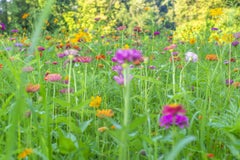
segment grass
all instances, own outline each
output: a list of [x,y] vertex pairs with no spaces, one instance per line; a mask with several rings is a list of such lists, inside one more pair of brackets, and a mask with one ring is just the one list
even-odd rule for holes
[[[14,35],[15,41],[9,41],[9,35],[1,36],[1,57],[0,62],[3,66],[0,72],[1,79],[0,96],[0,127],[1,138],[0,147],[0,159],[40,159],[134,159],[138,160],[147,159],[190,159],[208,159],[215,156],[211,159],[239,159],[240,155],[239,150],[239,86],[236,86],[239,81],[239,64],[238,55],[239,45],[233,48],[228,41],[221,46],[216,45],[212,42],[206,42],[199,40],[195,44],[183,43],[177,43],[177,48],[173,50],[179,52],[180,61],[172,61],[171,51],[164,51],[164,48],[172,43],[167,40],[168,35],[164,36],[164,30],[159,36],[153,37],[143,33],[132,37],[122,32],[116,33],[121,38],[117,40],[108,35],[104,38],[94,37],[91,42],[79,42],[70,46],[76,45],[82,49],[78,51],[79,55],[91,57],[90,63],[73,63],[70,56],[60,58],[56,55],[65,51],[66,47],[66,40],[62,35],[52,34],[51,40],[46,40],[44,36],[49,36],[48,32],[41,32],[41,28],[36,28],[30,41],[21,42],[25,45],[17,48],[14,44],[24,38],[21,33]],[[130,82],[120,86],[112,79],[116,74],[111,68],[116,64],[111,60],[118,48],[123,48],[126,44],[131,48],[135,48],[142,51],[145,61],[131,68],[124,69],[124,75],[132,74],[133,78]],[[189,126],[182,129],[174,125],[168,129],[159,126],[159,120],[163,106],[173,103],[181,104],[185,107],[189,121]],[[47,72],[61,74],[62,80],[54,82],[47,82],[44,78]],[[195,63],[185,61],[185,54],[188,50],[197,53],[199,60]],[[96,110],[111,109],[115,116],[102,118],[96,116]],[[40,90],[31,93],[25,92],[28,83],[40,84]],[[100,104],[95,107],[90,107],[91,97],[101,96]],[[216,54],[218,58],[214,61],[205,60],[206,54]],[[41,26],[47,16],[48,5],[44,12],[38,25]],[[23,72],[22,67],[31,66],[35,69],[30,72]],[[226,86],[225,79],[233,79],[235,85]],[[60,89],[73,90],[74,92],[59,93]],[[224,60],[230,60],[235,57],[236,62],[232,61],[228,64],[224,64]],[[103,54],[105,58],[97,60],[95,56]],[[36,46],[43,46],[45,51],[38,51]],[[57,48],[58,42],[65,44],[61,48]],[[11,47],[11,50],[6,50],[6,47]],[[32,42],[31,47],[26,46]],[[67,84],[62,81],[68,80]],[[64,63],[69,59],[69,63]]]

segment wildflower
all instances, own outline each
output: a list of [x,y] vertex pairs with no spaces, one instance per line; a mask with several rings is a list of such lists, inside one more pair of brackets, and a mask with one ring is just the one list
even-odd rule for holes
[[15,47],[19,47],[19,48],[23,47],[23,44],[21,43],[17,43],[19,42],[15,43]]
[[0,24],[0,28],[2,31],[6,30],[6,25],[5,24],[1,22]]
[[52,63],[53,65],[57,65],[59,63],[57,61],[53,61]]
[[49,36],[46,36],[45,39],[47,40],[49,40],[53,37]]
[[227,79],[226,82],[227,87],[228,86],[232,84],[234,81],[231,79]]
[[104,109],[102,110],[97,110],[96,116],[99,118],[111,117],[115,115],[114,114],[112,110],[110,109]]
[[240,37],[240,32],[237,32],[236,34],[235,32],[233,36],[237,39],[239,39]]
[[[121,74],[117,75],[119,76],[114,76],[113,78],[119,85],[123,85],[124,83],[124,76]],[[132,75],[128,75],[127,80],[127,82],[132,81],[130,80],[134,77]]]
[[71,88],[67,89],[69,88],[63,88],[65,89],[61,89],[59,92],[63,94],[68,93],[73,93],[74,90]]
[[207,158],[214,158],[215,155],[212,153],[207,153],[206,157],[207,155]]
[[235,68],[234,67],[233,72],[238,72],[240,69],[239,68]]
[[22,16],[22,19],[25,19],[30,16],[29,15],[28,13],[24,13]]
[[98,66],[98,68],[104,68],[104,64],[99,63]]
[[185,52],[185,59],[187,62],[192,61],[193,62],[197,62],[198,60],[198,55],[195,53],[191,52],[187,52],[186,54]]
[[78,55],[78,50],[72,49],[68,49],[66,50],[62,53],[66,55],[64,56],[73,55],[75,56]]
[[236,47],[239,43],[238,41],[233,41],[232,44],[232,46]]
[[112,59],[113,62],[118,62],[116,63],[122,64],[126,62],[131,62],[142,59],[142,55],[141,52],[135,49],[129,49],[123,50],[119,49],[115,54],[115,55]]
[[109,129],[106,127],[101,127],[97,129],[99,130],[98,131],[102,133],[103,132]]
[[120,26],[116,29],[120,31],[127,29],[126,28],[126,26]]
[[164,48],[164,50],[171,50],[176,48],[178,46],[175,44],[171,44],[171,45]]
[[219,29],[214,27],[210,29],[213,31],[215,31]]
[[156,66],[150,65],[148,68],[153,70],[156,69]]
[[193,38],[189,40],[190,45],[191,44],[195,44],[196,40],[196,39]]
[[155,31],[154,34],[154,36],[160,35],[160,32],[159,31]]
[[101,105],[102,98],[99,96],[93,97],[92,95],[91,100],[91,101],[89,105],[90,107],[97,108]]
[[175,51],[171,53],[173,56],[177,56],[179,53],[176,51]]
[[26,92],[30,93],[31,92],[37,92],[40,88],[40,84],[28,84],[26,88]]
[[186,116],[185,115],[186,112],[182,105],[178,104],[172,104],[164,106],[162,113],[163,115],[160,119],[160,126],[163,127],[161,126],[168,128],[171,126],[176,125],[180,127],[181,128],[185,128],[183,127],[188,126],[188,117]]
[[38,51],[44,51],[46,49],[44,47],[40,46],[38,47]]
[[135,26],[133,30],[133,31],[137,32],[141,32],[142,31],[141,27],[137,26]]
[[222,8],[214,8],[216,9],[211,9],[210,11],[210,15],[213,17],[219,16],[223,14],[223,12]]
[[170,62],[175,61],[180,61],[182,59],[178,56],[172,56],[169,58]]
[[211,61],[217,61],[218,59],[217,55],[215,54],[210,54],[206,55],[205,59]]
[[240,88],[240,82],[234,82],[232,85],[236,88]]
[[13,33],[17,33],[19,31],[16,29],[12,29],[11,32]]
[[87,56],[76,56],[75,58],[74,56],[73,62],[79,62],[84,63],[88,63],[92,61],[92,58]]
[[62,58],[66,56],[66,54],[64,53],[60,53],[56,55],[60,58]]
[[96,56],[95,55],[96,60],[99,60],[107,58],[104,56],[106,55],[101,54],[100,54]]
[[18,156],[19,159],[23,159],[27,157],[29,155],[33,153],[33,150],[31,148],[27,148],[22,152],[18,155]]
[[51,74],[47,73],[45,76],[45,78],[44,78],[47,82],[51,82],[60,81],[62,77],[61,76],[60,74]]
[[4,65],[0,63],[0,70],[2,70],[3,66]]

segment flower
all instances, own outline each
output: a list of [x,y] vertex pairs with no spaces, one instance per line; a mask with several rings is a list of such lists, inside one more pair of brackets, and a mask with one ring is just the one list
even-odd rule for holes
[[160,32],[159,31],[155,31],[154,34],[154,36],[160,35]]
[[4,65],[0,63],[0,70],[2,70],[3,66]]
[[50,74],[48,73],[46,74],[44,79],[49,82],[51,82],[60,81],[62,77],[60,74]]
[[126,62],[132,62],[138,60],[142,60],[142,53],[139,51],[135,49],[123,49],[125,50],[119,49],[115,54],[115,55],[112,59],[112,61],[118,63],[118,64],[122,64]]
[[195,44],[196,40],[197,39],[193,38],[189,40],[190,45],[191,44]]
[[215,155],[212,153],[208,153],[206,154],[207,158],[214,158]]
[[33,153],[33,150],[31,148],[27,148],[22,152],[18,155],[18,156],[19,159],[23,159],[27,157],[29,155]]
[[17,33],[19,31],[16,29],[12,29],[11,32],[13,33]]
[[164,48],[164,50],[171,50],[176,48],[178,46],[175,44],[171,44],[171,45]]
[[90,107],[97,108],[101,105],[102,98],[99,96],[93,97],[92,95],[91,100],[91,101],[89,105]]
[[22,70],[24,72],[30,72],[34,70],[35,69],[31,66],[25,66],[27,67],[23,67]]
[[15,42],[15,47],[19,47],[19,48],[23,47],[23,44],[18,42],[16,44]]
[[111,117],[115,115],[114,114],[112,110],[110,109],[104,109],[102,110],[97,110],[96,116],[99,118]]
[[227,79],[226,82],[227,87],[228,86],[232,84],[234,81],[231,79]]
[[96,56],[95,55],[96,60],[101,60],[106,58],[105,55],[101,54],[100,54]]
[[62,53],[66,56],[70,55],[74,55],[74,56],[78,55],[78,50],[74,49],[68,49],[66,50]]
[[222,8],[217,8],[213,9],[210,9],[210,14],[212,17],[219,16],[223,14],[223,12]]
[[30,92],[34,93],[32,92],[37,92],[40,88],[40,84],[28,84],[26,88],[26,92],[30,93]]
[[188,118],[189,117],[185,116],[186,111],[183,107],[182,105],[178,104],[170,104],[165,106],[164,105],[162,113],[163,115],[159,120],[161,128],[162,127],[169,128],[171,126],[175,125],[180,127],[181,128],[187,127],[189,123],[188,122]]
[[236,47],[239,43],[237,40],[232,42],[232,46]]
[[126,28],[126,26],[120,26],[116,29],[120,31],[127,29]]
[[235,34],[234,32],[234,36],[236,39],[240,38],[240,32],[236,32]]
[[22,16],[22,19],[25,19],[30,16],[29,15],[28,13],[24,13]]
[[75,58],[74,56],[73,62],[79,62],[84,63],[88,63],[92,61],[92,58],[87,56],[76,56]]
[[141,32],[142,31],[141,27],[137,26],[135,26],[133,30],[133,31],[137,32]]
[[63,94],[68,93],[72,93],[74,90],[71,88],[67,89],[69,88],[63,88],[65,89],[61,89],[59,92]]
[[234,82],[232,85],[236,88],[240,88],[240,82]]
[[214,27],[212,28],[210,29],[214,31],[218,30],[219,29]]
[[103,132],[109,129],[106,127],[101,127],[97,129],[99,130],[98,131],[102,133]]
[[40,46],[38,47],[38,51],[44,51],[46,49],[44,47]]
[[172,56],[169,58],[170,62],[175,61],[173,62],[177,61],[180,61],[182,59],[178,56]]
[[217,61],[218,59],[217,55],[215,54],[210,54],[206,55],[205,59],[211,61]]
[[193,62],[197,62],[198,60],[198,55],[195,53],[191,52],[187,52],[186,54],[185,52],[185,59],[187,62],[192,61]]
[[6,30],[6,25],[5,24],[1,22],[0,24],[0,28],[2,31]]

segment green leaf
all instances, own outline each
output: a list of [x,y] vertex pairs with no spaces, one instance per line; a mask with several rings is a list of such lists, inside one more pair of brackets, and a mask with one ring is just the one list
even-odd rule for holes
[[82,122],[81,121],[79,125],[80,127],[82,133],[83,133],[91,123],[92,121],[92,119],[90,119],[90,120]]
[[58,144],[59,150],[62,154],[67,154],[71,152],[76,150],[77,149],[74,143],[70,138],[66,137],[65,137],[62,135],[61,135],[58,140]]

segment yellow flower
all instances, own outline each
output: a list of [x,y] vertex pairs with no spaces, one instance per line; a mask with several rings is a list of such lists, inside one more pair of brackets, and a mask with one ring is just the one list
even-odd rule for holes
[[232,42],[234,37],[233,36],[232,34],[224,34],[221,38],[222,41],[227,43],[231,43]]
[[27,148],[17,156],[19,157],[17,158],[21,159],[26,158],[28,155],[32,154],[33,150],[31,148]]
[[96,116],[100,118],[109,117],[115,116],[114,115],[114,114],[112,110],[110,109],[104,109],[102,110],[97,110],[97,112]]
[[22,16],[22,19],[25,19],[30,16],[29,15],[28,13],[24,13]]
[[95,96],[97,97],[91,97],[91,101],[89,105],[90,107],[97,108],[100,106],[102,99],[100,96]]
[[123,48],[124,49],[126,50],[129,49],[129,45],[127,44],[125,44]]
[[210,9],[210,14],[212,17],[219,16],[223,14],[223,12],[222,8],[217,8],[213,9]]

